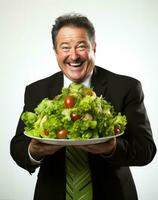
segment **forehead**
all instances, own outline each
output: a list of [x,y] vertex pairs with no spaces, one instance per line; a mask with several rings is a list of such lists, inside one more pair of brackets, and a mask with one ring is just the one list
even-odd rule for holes
[[87,31],[83,28],[74,27],[72,26],[73,27],[65,26],[67,27],[62,27],[59,31],[56,38],[56,42],[59,43],[65,42],[82,41],[89,41],[89,39]]

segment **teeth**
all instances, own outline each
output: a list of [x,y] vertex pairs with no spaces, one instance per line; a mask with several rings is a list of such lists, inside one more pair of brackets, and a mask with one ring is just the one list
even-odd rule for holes
[[81,65],[81,63],[68,63],[72,66],[77,66]]

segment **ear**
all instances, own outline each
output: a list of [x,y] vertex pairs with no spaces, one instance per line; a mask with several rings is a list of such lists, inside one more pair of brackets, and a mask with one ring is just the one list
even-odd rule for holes
[[96,42],[94,42],[93,45],[93,50],[95,54],[96,52]]

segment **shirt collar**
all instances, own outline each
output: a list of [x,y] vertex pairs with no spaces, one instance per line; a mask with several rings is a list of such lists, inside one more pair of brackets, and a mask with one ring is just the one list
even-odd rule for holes
[[[89,76],[85,77],[87,78],[83,80],[85,81],[81,82],[81,83],[87,87],[90,87],[91,85],[91,81],[92,73],[94,72],[91,72]],[[73,81],[72,81],[65,76],[65,73],[64,76],[64,87],[68,87]]]

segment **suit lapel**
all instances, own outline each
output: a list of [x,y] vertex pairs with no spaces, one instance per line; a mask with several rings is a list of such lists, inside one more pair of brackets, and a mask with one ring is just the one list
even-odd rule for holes
[[63,86],[63,74],[64,73],[60,72],[56,74],[56,77],[55,75],[51,81],[49,89],[49,95],[50,99],[55,97],[57,95],[61,93],[61,90]]
[[102,73],[102,72],[99,67],[96,66],[94,69],[94,70],[91,81],[91,86],[97,95],[97,96],[101,96],[101,95],[105,96],[107,88],[107,77],[105,73]]

